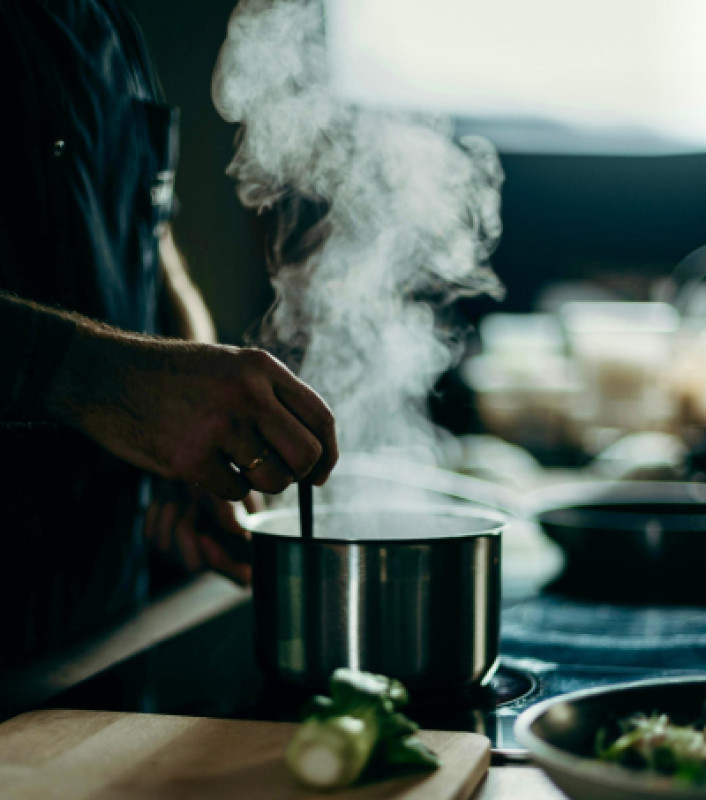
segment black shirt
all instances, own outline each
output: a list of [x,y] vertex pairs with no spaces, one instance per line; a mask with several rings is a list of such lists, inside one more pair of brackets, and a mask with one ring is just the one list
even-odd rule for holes
[[[171,211],[171,191],[176,153],[176,111],[165,105],[138,30],[128,13],[112,0],[0,0],[0,48],[6,64],[5,120],[0,145],[7,169],[0,185],[0,289],[40,302],[66,308],[129,330],[156,332],[159,290],[158,236]],[[34,419],[40,395],[70,338],[71,326],[38,324],[31,314],[8,315],[0,319],[0,449],[8,475],[0,483],[0,506],[3,510],[0,568],[0,663],[26,658],[82,636],[140,601],[145,593],[145,560],[140,531],[140,512],[146,502],[144,475],[106,453],[76,432]],[[26,338],[21,365],[2,358],[2,338],[11,334]]]

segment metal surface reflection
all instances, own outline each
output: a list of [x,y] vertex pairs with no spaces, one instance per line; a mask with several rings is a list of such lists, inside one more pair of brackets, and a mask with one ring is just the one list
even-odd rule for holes
[[[253,581],[256,649],[260,665],[268,677],[313,689],[325,688],[333,670],[342,666],[391,675],[401,679],[412,693],[487,684],[497,665],[499,643],[500,579],[500,522],[463,510],[452,509],[445,513],[460,521],[471,533],[430,539],[349,541],[326,539],[303,540],[295,536],[271,534],[265,522],[253,535]],[[431,530],[443,515],[428,510]],[[401,518],[412,512],[400,511]]]

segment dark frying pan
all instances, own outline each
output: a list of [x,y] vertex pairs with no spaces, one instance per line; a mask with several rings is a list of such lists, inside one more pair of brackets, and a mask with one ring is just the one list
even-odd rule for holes
[[706,484],[696,483],[623,481],[562,484],[536,491],[530,497],[531,512],[547,536],[559,545],[565,556],[565,569],[551,588],[595,600],[631,602],[706,603]]

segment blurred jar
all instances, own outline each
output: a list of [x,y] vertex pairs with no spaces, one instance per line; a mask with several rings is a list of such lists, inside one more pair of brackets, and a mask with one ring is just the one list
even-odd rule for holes
[[671,305],[664,303],[642,302],[577,302],[564,305],[559,314],[566,336],[570,354],[574,358],[585,389],[580,403],[576,410],[578,419],[587,427],[613,428],[624,431],[673,430],[677,420],[678,408],[670,377],[675,338],[679,325],[679,315]]
[[541,313],[514,314],[506,313],[495,313],[487,316],[480,321],[478,328],[480,338],[484,353],[498,357],[510,370],[516,367],[522,370],[527,357],[537,354],[544,356],[557,356],[563,354],[565,347],[562,329],[557,318],[553,314]]
[[706,332],[703,320],[695,320],[692,322],[686,321],[675,337],[673,358],[668,374],[677,409],[677,426],[680,431],[685,431],[691,428],[706,428]]
[[478,415],[487,432],[523,447],[543,462],[551,462],[568,449],[575,449],[580,439],[572,410],[581,394],[581,386],[572,363],[563,353],[564,343],[561,328],[556,318],[547,314],[494,314],[485,318],[478,327],[484,353],[469,358],[462,366],[461,375],[474,394]]

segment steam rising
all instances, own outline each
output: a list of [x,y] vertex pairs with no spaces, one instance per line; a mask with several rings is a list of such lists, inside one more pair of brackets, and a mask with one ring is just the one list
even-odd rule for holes
[[[433,304],[447,303],[459,296],[501,291],[497,280],[486,264],[500,234],[499,193],[502,175],[493,147],[482,139],[465,139],[461,146],[453,143],[448,122],[415,114],[388,113],[344,104],[329,92],[322,0],[241,0],[233,14],[214,74],[213,95],[218,112],[228,121],[241,123],[229,172],[245,207],[276,210],[280,222],[272,248],[271,273],[276,299],[262,330],[265,344],[282,343],[297,361],[299,375],[325,397],[335,412],[341,449],[374,452],[386,447],[433,446],[433,433],[424,413],[426,398],[437,377],[451,365],[452,347],[435,323]],[[301,210],[317,212],[304,231]]]

